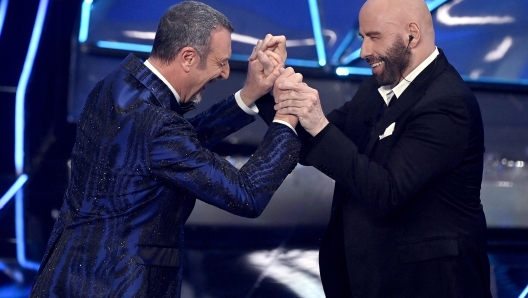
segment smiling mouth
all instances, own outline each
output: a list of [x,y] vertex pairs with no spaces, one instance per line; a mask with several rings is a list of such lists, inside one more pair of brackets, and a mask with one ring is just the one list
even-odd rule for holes
[[385,61],[381,61],[371,64],[371,67],[374,68],[375,68],[383,64],[384,62]]

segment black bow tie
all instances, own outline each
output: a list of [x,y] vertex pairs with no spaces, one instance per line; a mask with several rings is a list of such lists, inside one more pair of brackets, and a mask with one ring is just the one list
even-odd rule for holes
[[193,102],[189,102],[185,103],[180,103],[180,109],[182,113],[182,115],[196,108],[195,103]]

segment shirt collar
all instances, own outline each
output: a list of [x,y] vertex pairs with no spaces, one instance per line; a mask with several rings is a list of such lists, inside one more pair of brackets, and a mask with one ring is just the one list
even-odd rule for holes
[[172,86],[160,72],[147,60],[144,63],[144,65],[152,71],[158,78],[164,82],[174,95],[179,105],[180,101],[180,96]]
[[408,76],[397,85],[391,89],[389,85],[381,86],[378,90],[381,95],[386,103],[388,105],[393,95],[399,97],[406,89],[410,84],[426,67],[430,65],[439,54],[438,48],[435,48],[434,52],[428,57],[412,71]]

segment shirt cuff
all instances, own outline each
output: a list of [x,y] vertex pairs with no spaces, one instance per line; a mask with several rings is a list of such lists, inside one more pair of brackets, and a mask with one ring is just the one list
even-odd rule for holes
[[241,90],[239,90],[239,91],[235,93],[235,98],[237,103],[241,109],[245,112],[250,115],[257,115],[259,111],[256,105],[254,104],[253,104],[248,107],[243,101],[240,96]]
[[297,133],[293,127],[292,128],[291,124],[285,121],[281,120],[273,120],[272,122],[283,124],[287,126],[291,129],[292,129],[295,134],[297,134]]

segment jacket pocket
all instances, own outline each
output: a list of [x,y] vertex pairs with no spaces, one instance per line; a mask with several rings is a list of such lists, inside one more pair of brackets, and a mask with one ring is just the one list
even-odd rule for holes
[[178,248],[157,246],[145,245],[136,245],[136,253],[133,259],[139,264],[150,266],[175,267],[179,267],[179,252]]
[[399,243],[398,248],[398,252],[401,262],[406,263],[417,262],[451,256],[458,256],[459,254],[458,242],[456,238],[435,238],[431,239],[426,239],[422,241],[416,241],[403,243]]

